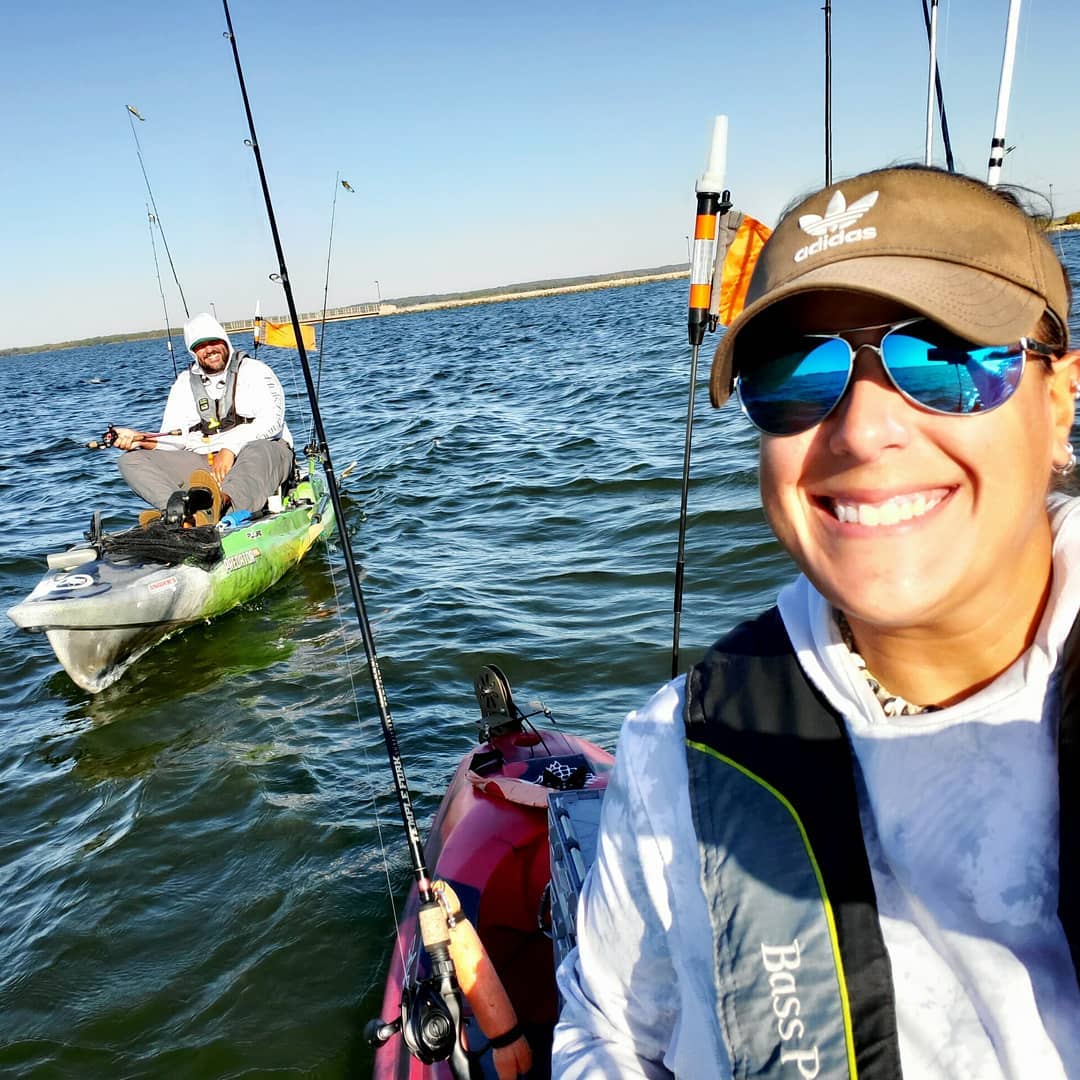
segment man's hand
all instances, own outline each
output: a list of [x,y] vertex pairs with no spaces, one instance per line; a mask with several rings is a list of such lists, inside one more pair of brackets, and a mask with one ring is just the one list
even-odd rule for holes
[[221,449],[213,452],[213,459],[211,465],[211,470],[214,476],[220,483],[225,477],[232,467],[236,460],[236,456],[234,452],[228,449]]
[[122,427],[113,427],[116,436],[114,445],[123,450],[129,450],[141,448],[152,449],[156,446],[156,440],[149,437],[146,433],[133,429]]

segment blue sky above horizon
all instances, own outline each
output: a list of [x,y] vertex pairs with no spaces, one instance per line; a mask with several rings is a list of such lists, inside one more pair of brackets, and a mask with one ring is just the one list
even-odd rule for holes
[[[296,300],[301,310],[321,309],[335,173],[357,191],[338,195],[328,302],[334,306],[387,297],[462,290],[685,261],[696,179],[704,167],[713,116],[729,114],[728,183],[740,207],[770,224],[792,197],[823,182],[823,19],[820,0],[771,0],[718,4],[710,27],[691,9],[641,0],[549,3],[532,8],[466,0],[456,12],[426,1],[391,6],[340,0],[232,0],[231,12]],[[285,311],[281,290],[267,278],[277,268],[219,1],[168,5],[62,0],[4,12],[5,155],[0,171],[3,319],[0,348],[160,327],[163,319],[146,216],[146,194],[124,106],[134,104],[147,119],[138,128],[145,165],[179,276],[193,313],[213,303],[222,319]],[[927,51],[920,0],[871,5],[833,4],[833,152],[835,177],[923,155]],[[1004,179],[1053,195],[1057,212],[1080,210],[1080,150],[1070,56],[1080,38],[1080,6],[1073,0],[1026,0],[1022,11]],[[944,0],[940,8],[939,56],[955,154],[960,170],[985,177],[1009,0]],[[158,242],[171,322],[183,314]]]

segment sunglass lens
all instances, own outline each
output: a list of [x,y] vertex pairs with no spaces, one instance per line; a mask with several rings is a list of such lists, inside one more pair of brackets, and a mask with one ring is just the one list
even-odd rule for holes
[[935,411],[952,414],[966,414],[989,410],[1009,399],[1019,383],[1024,363],[1023,351],[1017,346],[966,348],[961,344],[937,344],[904,333],[890,333],[883,342],[882,349],[890,375],[898,389],[916,403]]
[[845,341],[837,339],[806,338],[769,356],[753,355],[739,378],[738,389],[743,408],[750,420],[762,431],[779,436],[796,434],[809,429],[823,420],[843,396],[851,369],[851,349]]

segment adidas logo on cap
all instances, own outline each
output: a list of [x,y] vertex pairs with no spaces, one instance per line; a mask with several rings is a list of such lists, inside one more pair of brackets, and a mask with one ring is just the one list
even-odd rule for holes
[[799,217],[798,222],[801,229],[808,234],[818,238],[812,243],[799,248],[794,255],[794,261],[799,263],[816,254],[845,244],[874,239],[877,235],[876,228],[872,226],[849,228],[861,219],[875,204],[879,194],[876,190],[858,199],[848,206],[841,191],[837,189],[831,197],[823,215],[805,214]]

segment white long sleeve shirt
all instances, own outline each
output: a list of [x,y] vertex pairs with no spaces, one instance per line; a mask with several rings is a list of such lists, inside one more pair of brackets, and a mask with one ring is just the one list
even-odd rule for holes
[[246,354],[237,372],[234,403],[238,415],[255,419],[250,423],[240,424],[229,430],[217,433],[205,441],[200,431],[188,431],[201,420],[191,388],[190,372],[194,371],[200,377],[207,396],[214,400],[220,400],[225,390],[226,381],[225,372],[209,376],[195,363],[181,372],[171,388],[164,411],[162,431],[182,430],[185,435],[158,440],[161,448],[185,449],[204,454],[226,448],[237,454],[248,443],[263,439],[282,439],[292,446],[292,438],[285,421],[285,396],[281,384],[270,367],[256,358]]
[[[1058,913],[1058,793],[1055,694],[1049,692],[1062,647],[1080,607],[1080,500],[1057,500],[1053,503],[1054,567],[1051,597],[1032,647],[993,683],[954,707],[915,717],[887,719],[841,641],[830,606],[802,576],[780,593],[780,613],[803,670],[843,718],[863,782],[859,785],[860,815],[895,992],[901,1062],[905,1075],[920,1080],[1066,1080],[1080,1077],[1080,989]],[[554,1077],[731,1077],[730,1053],[718,1018],[710,927],[689,803],[683,721],[684,678],[666,685],[624,724],[604,805],[597,859],[586,883],[578,913],[578,946],[557,972],[565,1003],[554,1041]]]

